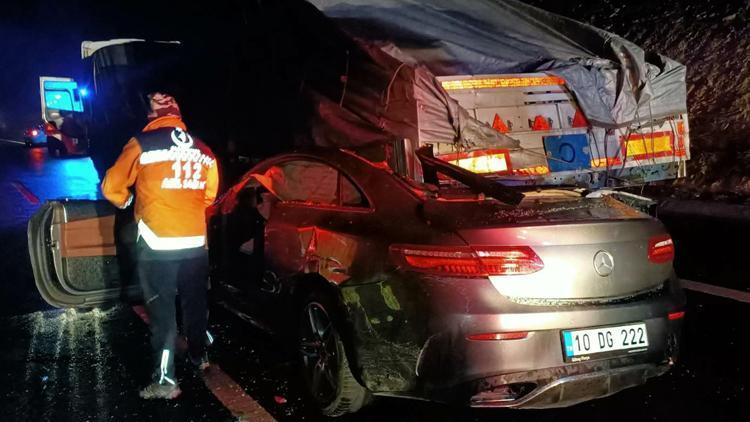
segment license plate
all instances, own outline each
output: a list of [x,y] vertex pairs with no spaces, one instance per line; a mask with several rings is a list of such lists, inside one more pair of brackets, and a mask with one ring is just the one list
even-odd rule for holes
[[636,323],[627,325],[576,330],[562,332],[565,362],[576,362],[585,361],[595,358],[643,352],[648,349],[648,335],[645,323]]

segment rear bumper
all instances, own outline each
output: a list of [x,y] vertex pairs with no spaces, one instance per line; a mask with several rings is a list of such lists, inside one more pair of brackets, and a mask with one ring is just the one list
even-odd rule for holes
[[[525,340],[475,341],[454,337],[446,343],[432,341],[423,349],[417,366],[424,388],[423,393],[427,398],[470,405],[474,407],[498,407],[531,408],[563,407],[610,395],[622,390],[645,383],[648,379],[665,373],[679,358],[679,347],[681,335],[681,321],[668,321],[666,313],[657,318],[646,318],[645,313],[650,313],[656,309],[644,310],[640,315],[630,308],[630,315],[619,319],[598,320],[596,315],[586,315],[589,321],[568,323],[564,320],[559,320],[560,328],[535,331],[530,327],[525,329],[530,334]],[[561,332],[564,329],[623,324],[637,321],[645,322],[648,332],[649,346],[647,351],[634,354],[603,358],[592,357],[590,361],[565,362]],[[507,332],[492,323],[479,332]],[[521,331],[521,327],[516,326],[513,331]]]
[[[529,312],[528,306],[508,304],[506,313],[474,315],[465,314],[450,316],[441,332],[425,344],[417,366],[419,376],[424,382],[427,395],[443,401],[453,398],[476,407],[544,408],[569,406],[580,402],[610,395],[624,389],[645,383],[647,379],[663,374],[678,360],[682,320],[670,321],[667,314],[684,308],[684,297],[678,287],[668,283],[660,293],[625,303],[608,305],[537,307],[537,312]],[[640,321],[646,325],[649,345],[646,351],[615,356],[585,358],[578,362],[565,362],[563,341],[561,331],[565,330],[630,324]],[[477,341],[467,339],[470,334],[528,332],[528,337],[517,340],[503,340]]]
[[[685,308],[685,296],[676,281],[667,281],[661,290],[611,303],[554,305],[547,302],[543,305],[532,305],[515,302],[497,292],[488,280],[420,279],[401,278],[353,288],[344,295],[357,300],[350,307],[354,324],[356,354],[352,357],[358,361],[362,383],[374,393],[407,396],[485,407],[535,408],[568,406],[579,402],[609,395],[626,388],[644,383],[647,379],[662,374],[678,359],[682,320],[669,321],[668,314]],[[649,344],[647,351],[603,358],[593,356],[589,361],[565,362],[561,331],[566,330],[630,324],[640,321],[646,325]],[[515,340],[469,341],[470,334],[528,332],[527,338]]]
[[[528,379],[530,374],[512,374],[490,378],[481,382],[486,385],[484,389],[470,398],[470,406],[480,408],[492,408],[501,407],[535,409],[566,407],[597,398],[609,396],[625,389],[643,384],[650,378],[662,375],[669,370],[671,364],[639,364],[615,368],[601,369],[553,378],[545,384],[524,390],[523,383],[514,390],[522,396],[515,398],[511,397],[515,391],[507,385],[515,385],[507,381],[518,376]],[[544,377],[546,371],[537,371],[538,375]],[[493,383],[499,386],[493,388]]]

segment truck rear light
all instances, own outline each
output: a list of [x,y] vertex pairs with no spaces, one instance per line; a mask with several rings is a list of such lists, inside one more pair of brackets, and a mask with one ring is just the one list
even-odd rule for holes
[[550,173],[549,167],[541,165],[539,166],[535,166],[517,169],[514,169],[514,174],[517,174],[525,176],[529,176],[546,175]]
[[509,88],[519,88],[541,86],[565,85],[565,80],[556,76],[545,75],[543,76],[503,76],[487,78],[474,78],[442,81],[441,84],[445,90],[478,89]]
[[45,124],[45,134],[49,136],[52,136],[60,132],[58,131],[57,127],[53,124],[48,122],[46,123]]
[[649,262],[658,263],[665,263],[674,259],[674,245],[670,235],[659,235],[653,237],[649,240],[648,255]]
[[492,173],[503,174],[512,174],[509,149],[488,149],[486,150],[479,150],[468,152],[446,154],[438,155],[437,158],[451,163],[457,166],[478,174],[488,174]]
[[392,257],[396,264],[409,270],[438,275],[466,277],[477,276],[515,275],[531,274],[543,269],[543,263],[536,253],[528,246],[486,247],[447,247],[416,245],[394,245],[390,247]]
[[518,340],[527,338],[529,334],[528,332],[507,332],[503,333],[489,333],[473,334],[466,337],[470,340],[477,341],[490,341],[513,340]]

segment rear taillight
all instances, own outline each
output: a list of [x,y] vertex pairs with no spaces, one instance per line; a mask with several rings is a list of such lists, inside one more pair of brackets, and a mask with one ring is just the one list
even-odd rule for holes
[[685,311],[676,311],[678,312],[673,312],[668,314],[668,320],[672,321],[677,320],[684,318],[685,314]]
[[36,130],[32,130],[31,132],[31,136],[36,137],[38,135],[38,131]]
[[518,340],[527,338],[529,334],[528,332],[506,332],[502,333],[491,333],[473,334],[466,337],[470,340],[477,341],[491,341],[514,340]]
[[406,269],[416,271],[438,275],[466,277],[475,276],[510,275],[520,275],[533,273],[543,268],[543,263],[536,253],[528,246],[490,247],[446,247],[415,245],[392,245],[391,250],[391,255],[396,264]]
[[674,259],[674,245],[670,235],[659,235],[653,237],[649,240],[648,253],[648,260],[655,263],[665,263]]

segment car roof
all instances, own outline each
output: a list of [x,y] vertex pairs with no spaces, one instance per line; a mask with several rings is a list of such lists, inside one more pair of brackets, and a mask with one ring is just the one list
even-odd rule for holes
[[298,159],[311,159],[325,162],[337,168],[350,176],[355,175],[358,171],[370,169],[377,171],[381,171],[386,174],[390,172],[383,168],[350,151],[332,148],[307,148],[279,154],[262,161],[252,168],[249,172],[250,173],[265,169],[280,162]]

